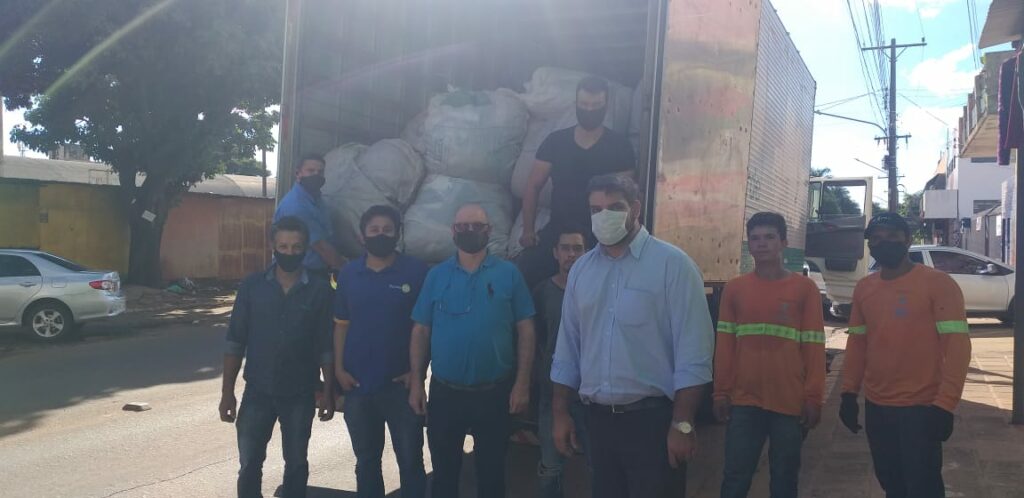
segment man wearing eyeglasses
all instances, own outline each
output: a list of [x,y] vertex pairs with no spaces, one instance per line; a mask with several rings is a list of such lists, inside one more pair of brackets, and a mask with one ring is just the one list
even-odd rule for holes
[[[429,271],[413,313],[414,325],[410,347],[410,358],[412,373],[409,402],[416,413],[427,416],[427,434],[433,468],[432,497],[457,498],[464,441],[467,434],[473,434],[478,493],[479,497],[500,498],[505,496],[505,460],[511,416],[527,409],[535,343],[533,317],[535,313],[531,295],[520,272],[513,264],[488,254],[487,246],[491,229],[486,212],[480,205],[470,204],[458,209],[452,229],[457,254]],[[428,362],[432,371],[429,405],[424,384]]]

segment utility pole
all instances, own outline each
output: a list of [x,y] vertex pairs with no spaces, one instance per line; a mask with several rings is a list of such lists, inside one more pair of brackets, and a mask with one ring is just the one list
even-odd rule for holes
[[[888,128],[886,137],[878,137],[877,139],[887,141],[888,153],[885,159],[885,164],[888,174],[889,195],[888,200],[890,212],[897,212],[899,207],[897,157],[897,139],[910,139],[909,135],[901,136],[897,134],[896,123],[896,64],[898,57],[907,48],[925,46],[924,38],[921,43],[897,45],[895,37],[889,45],[863,48],[862,51],[889,50],[890,74],[890,82],[888,90]],[[898,55],[895,49],[902,49]]]
[[266,198],[268,193],[267,190],[267,177],[269,173],[267,169],[267,153],[265,149],[261,148],[262,156],[262,194],[263,197]]

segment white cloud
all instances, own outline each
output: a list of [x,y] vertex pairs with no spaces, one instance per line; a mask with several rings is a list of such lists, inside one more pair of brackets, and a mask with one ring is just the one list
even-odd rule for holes
[[922,17],[929,18],[937,17],[947,5],[952,4],[958,0],[880,0],[880,4],[884,7],[897,8],[912,12],[919,8],[922,16]]
[[967,44],[938,58],[928,59],[921,62],[910,72],[909,79],[913,86],[925,88],[936,96],[945,97],[967,93],[974,88],[974,69],[962,70],[957,69],[960,63],[971,60],[973,56],[973,44]]

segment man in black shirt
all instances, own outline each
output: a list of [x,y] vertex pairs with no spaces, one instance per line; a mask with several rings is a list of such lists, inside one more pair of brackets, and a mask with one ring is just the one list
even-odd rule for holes
[[[570,226],[591,227],[587,187],[591,178],[605,174],[620,173],[634,175],[636,161],[631,145],[626,137],[605,127],[603,123],[607,111],[609,88],[607,81],[597,77],[586,77],[578,83],[576,99],[577,126],[552,132],[539,147],[523,200],[522,213],[524,230],[520,242],[525,249],[519,260],[519,265],[525,276],[528,285],[532,286],[557,272],[558,268],[551,255],[561,229]],[[539,195],[549,178],[552,182],[551,222],[538,234],[535,228]],[[586,235],[590,246],[594,244],[593,236],[588,229]]]

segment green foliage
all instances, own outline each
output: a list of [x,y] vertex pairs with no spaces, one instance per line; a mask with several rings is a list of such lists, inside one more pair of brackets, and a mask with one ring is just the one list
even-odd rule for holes
[[[0,17],[0,46],[0,92],[8,109],[29,108],[25,116],[30,125],[13,129],[11,137],[37,151],[50,151],[62,144],[79,143],[88,155],[108,164],[119,174],[124,201],[133,227],[129,277],[155,283],[160,277],[138,273],[158,270],[159,239],[168,208],[191,185],[224,169],[227,163],[251,157],[257,148],[272,149],[274,142],[269,130],[279,117],[264,110],[279,101],[282,49],[284,1],[276,0],[5,0]],[[146,210],[157,215],[153,223],[139,221]]]

